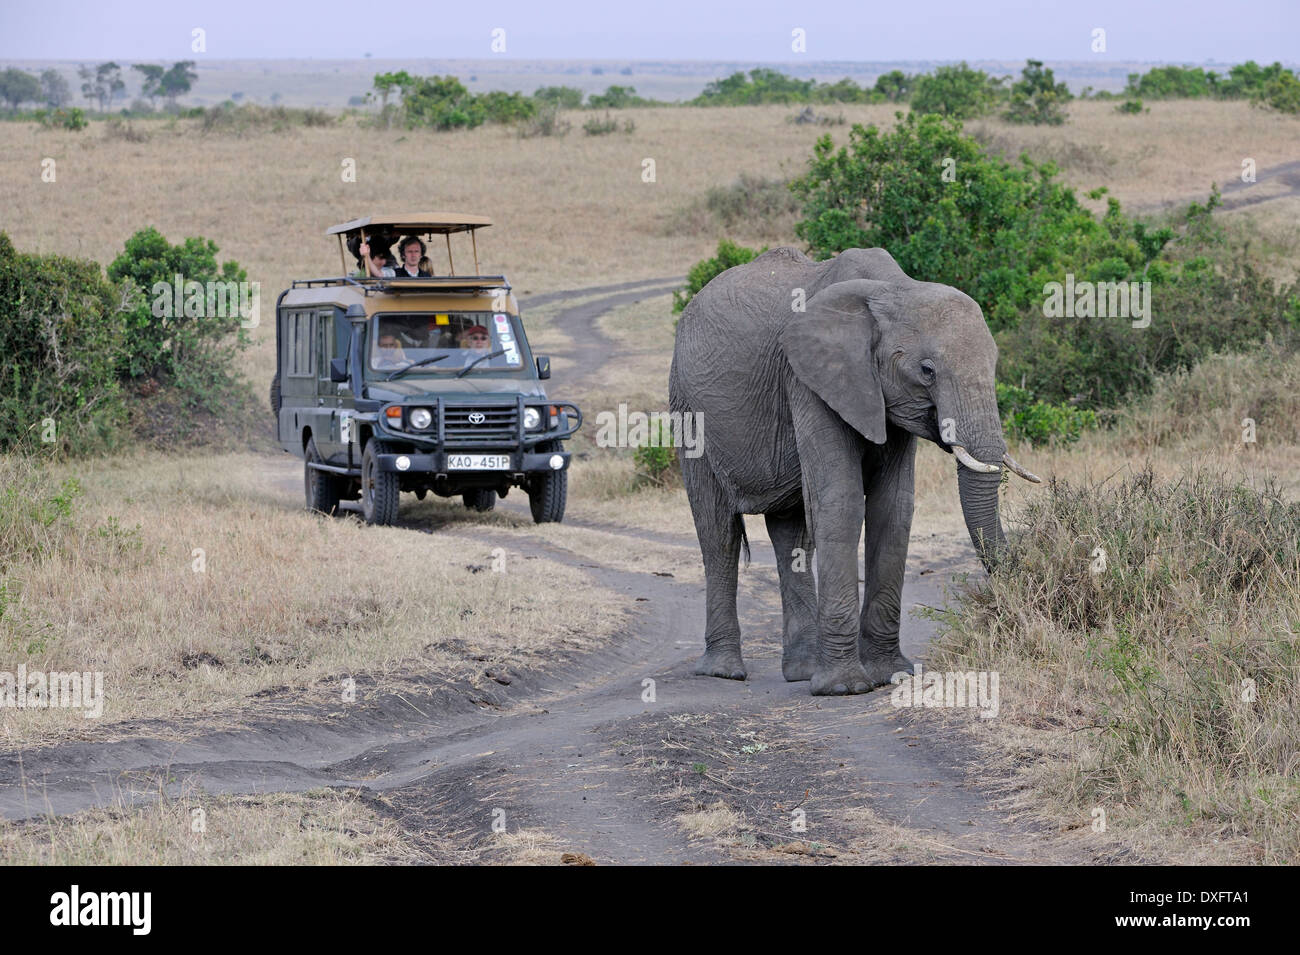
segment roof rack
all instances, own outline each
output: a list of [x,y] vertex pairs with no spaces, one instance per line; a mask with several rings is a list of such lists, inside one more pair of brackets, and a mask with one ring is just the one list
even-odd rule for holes
[[346,276],[292,280],[292,288],[322,287],[336,285],[352,285],[358,287],[366,294],[373,292],[412,293],[476,293],[488,289],[504,289],[509,291],[512,287],[504,275],[442,276],[410,278],[358,278]]
[[338,235],[341,264],[346,272],[347,267],[344,253],[346,237],[356,232],[362,242],[377,233],[387,234],[392,232],[418,236],[443,235],[446,243],[449,272],[454,273],[450,237],[452,233],[468,232],[471,240],[475,272],[479,268],[477,251],[476,230],[490,226],[492,221],[488,216],[451,212],[426,212],[421,213],[381,214],[361,217],[327,228],[326,235]]

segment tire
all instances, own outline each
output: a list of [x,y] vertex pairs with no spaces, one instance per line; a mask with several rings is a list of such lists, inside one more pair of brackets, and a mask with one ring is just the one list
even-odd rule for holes
[[362,456],[361,469],[361,511],[367,524],[385,526],[393,524],[397,516],[400,494],[399,479],[397,473],[380,471],[375,456],[391,452],[384,442],[372,439],[366,445]]
[[479,512],[486,512],[494,509],[497,498],[497,493],[495,489],[489,488],[480,488],[465,492],[462,496],[464,504],[468,509]]
[[343,482],[339,475],[310,467],[311,463],[324,463],[312,438],[309,438],[305,451],[304,472],[304,484],[307,509],[329,515],[338,514]]
[[279,413],[282,406],[280,380],[278,373],[273,378],[270,385],[269,396],[270,405],[272,413],[278,418]]
[[[561,522],[564,514],[567,495],[567,470],[547,472],[533,477],[528,489],[531,512],[535,523]],[[561,443],[557,441],[538,445],[535,451],[539,453],[556,452],[562,449]]]

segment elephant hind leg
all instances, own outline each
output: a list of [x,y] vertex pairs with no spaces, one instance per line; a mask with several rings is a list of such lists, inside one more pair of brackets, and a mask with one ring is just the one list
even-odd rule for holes
[[743,516],[736,513],[728,495],[712,471],[705,456],[682,459],[683,476],[701,549],[706,574],[706,605],[705,652],[696,665],[695,674],[739,680],[746,680],[747,672],[741,653],[741,637],[737,612],[738,563],[742,540],[745,540]]
[[777,561],[783,612],[782,653],[782,674],[787,681],[811,680],[818,663],[817,597],[812,571],[812,548],[806,525],[804,508],[800,505],[788,511],[766,514],[766,523]]

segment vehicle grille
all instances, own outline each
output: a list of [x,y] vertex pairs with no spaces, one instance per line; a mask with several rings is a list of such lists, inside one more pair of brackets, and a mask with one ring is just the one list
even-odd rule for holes
[[[485,447],[505,445],[512,446],[517,443],[519,423],[517,405],[503,406],[443,406],[444,425],[443,430],[445,448]],[[471,421],[471,416],[482,415],[482,421]]]

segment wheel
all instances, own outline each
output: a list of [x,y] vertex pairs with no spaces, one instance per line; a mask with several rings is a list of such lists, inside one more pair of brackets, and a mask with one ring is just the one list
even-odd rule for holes
[[[567,494],[567,470],[547,471],[544,475],[536,475],[532,478],[528,491],[532,515],[535,523],[561,522],[564,514]],[[539,453],[554,452],[562,449],[560,442],[556,441],[538,445],[535,450]]]
[[473,511],[484,512],[491,511],[495,506],[497,495],[496,489],[486,488],[480,488],[465,492],[462,497],[465,506]]
[[371,440],[366,445],[362,456],[361,469],[361,507],[363,516],[367,524],[386,526],[393,523],[397,516],[400,493],[399,479],[397,473],[380,471],[376,457],[390,451],[383,441]]
[[312,438],[309,438],[305,451],[304,476],[306,504],[308,509],[330,515],[338,513],[343,481],[339,475],[311,467],[311,463],[324,463]]
[[278,417],[281,406],[281,392],[279,375],[278,374],[273,377],[270,385],[269,398],[272,413]]

